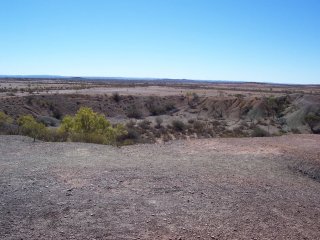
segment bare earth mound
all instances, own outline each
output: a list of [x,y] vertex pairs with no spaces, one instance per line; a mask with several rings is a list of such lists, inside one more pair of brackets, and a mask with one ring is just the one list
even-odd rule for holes
[[19,136],[0,136],[0,239],[7,239],[320,239],[320,183],[304,172],[295,171],[290,165],[298,163],[319,164],[319,149],[320,135],[288,135],[283,137],[269,138],[218,139],[182,141],[151,145],[137,145],[119,148],[101,145],[74,143],[49,143],[39,142],[33,143],[31,139]]

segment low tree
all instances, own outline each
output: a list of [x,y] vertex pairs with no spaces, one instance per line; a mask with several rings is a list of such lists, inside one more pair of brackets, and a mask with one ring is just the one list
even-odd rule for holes
[[59,131],[67,133],[67,134],[72,132],[73,130],[74,123],[73,121],[73,117],[69,115],[66,115],[63,119],[60,126]]
[[16,133],[17,129],[17,127],[16,126],[11,123],[13,123],[13,119],[5,113],[4,112],[0,112],[0,133],[3,134],[12,134]]
[[33,138],[34,141],[44,135],[45,135],[46,129],[45,125],[36,121],[36,119],[31,115],[25,115],[20,117],[19,116],[18,123],[21,129],[22,133]]
[[115,144],[118,137],[119,137],[127,133],[123,125],[119,124],[112,126],[110,122],[106,119],[104,115],[94,112],[91,108],[85,107],[81,107],[78,111],[74,117],[68,115],[63,118],[59,131],[67,133],[73,139],[84,139],[84,141],[92,141],[93,138],[95,143],[96,142],[104,144]]
[[278,105],[276,99],[277,98],[271,97],[267,98],[267,101],[266,101],[269,113],[271,113],[273,119],[274,119],[277,112]]
[[6,124],[9,124],[13,122],[13,119],[9,116],[3,112],[0,112],[0,126],[2,126]]
[[310,113],[305,117],[305,121],[309,126],[310,128],[313,133],[320,133],[318,132],[320,131],[315,129],[317,125],[320,125],[320,115],[318,115],[314,113]]

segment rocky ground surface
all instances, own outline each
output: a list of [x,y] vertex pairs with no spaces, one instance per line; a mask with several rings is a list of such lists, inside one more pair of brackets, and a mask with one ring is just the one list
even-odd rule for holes
[[19,136],[0,136],[0,239],[241,239],[320,239],[320,183],[306,174],[293,170],[290,165],[298,162],[318,165],[320,158],[320,135],[287,135],[287,136],[267,138],[249,138],[209,139],[171,142],[163,144],[137,145],[118,148],[117,147],[79,143],[56,143],[32,142],[30,138]]

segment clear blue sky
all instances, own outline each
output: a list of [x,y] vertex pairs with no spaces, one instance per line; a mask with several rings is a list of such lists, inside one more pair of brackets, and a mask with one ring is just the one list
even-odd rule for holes
[[187,78],[192,79],[261,81],[291,83],[320,83],[320,0],[314,0],[106,0],[0,0],[0,74],[28,75],[43,74],[79,76],[113,76]]

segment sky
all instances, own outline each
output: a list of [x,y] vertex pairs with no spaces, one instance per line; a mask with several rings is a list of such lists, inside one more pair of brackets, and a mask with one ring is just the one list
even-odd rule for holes
[[137,77],[174,78],[209,80],[229,80],[288,83],[311,83],[320,84],[320,0],[315,0],[0,0],[0,75],[53,75],[76,76]]

